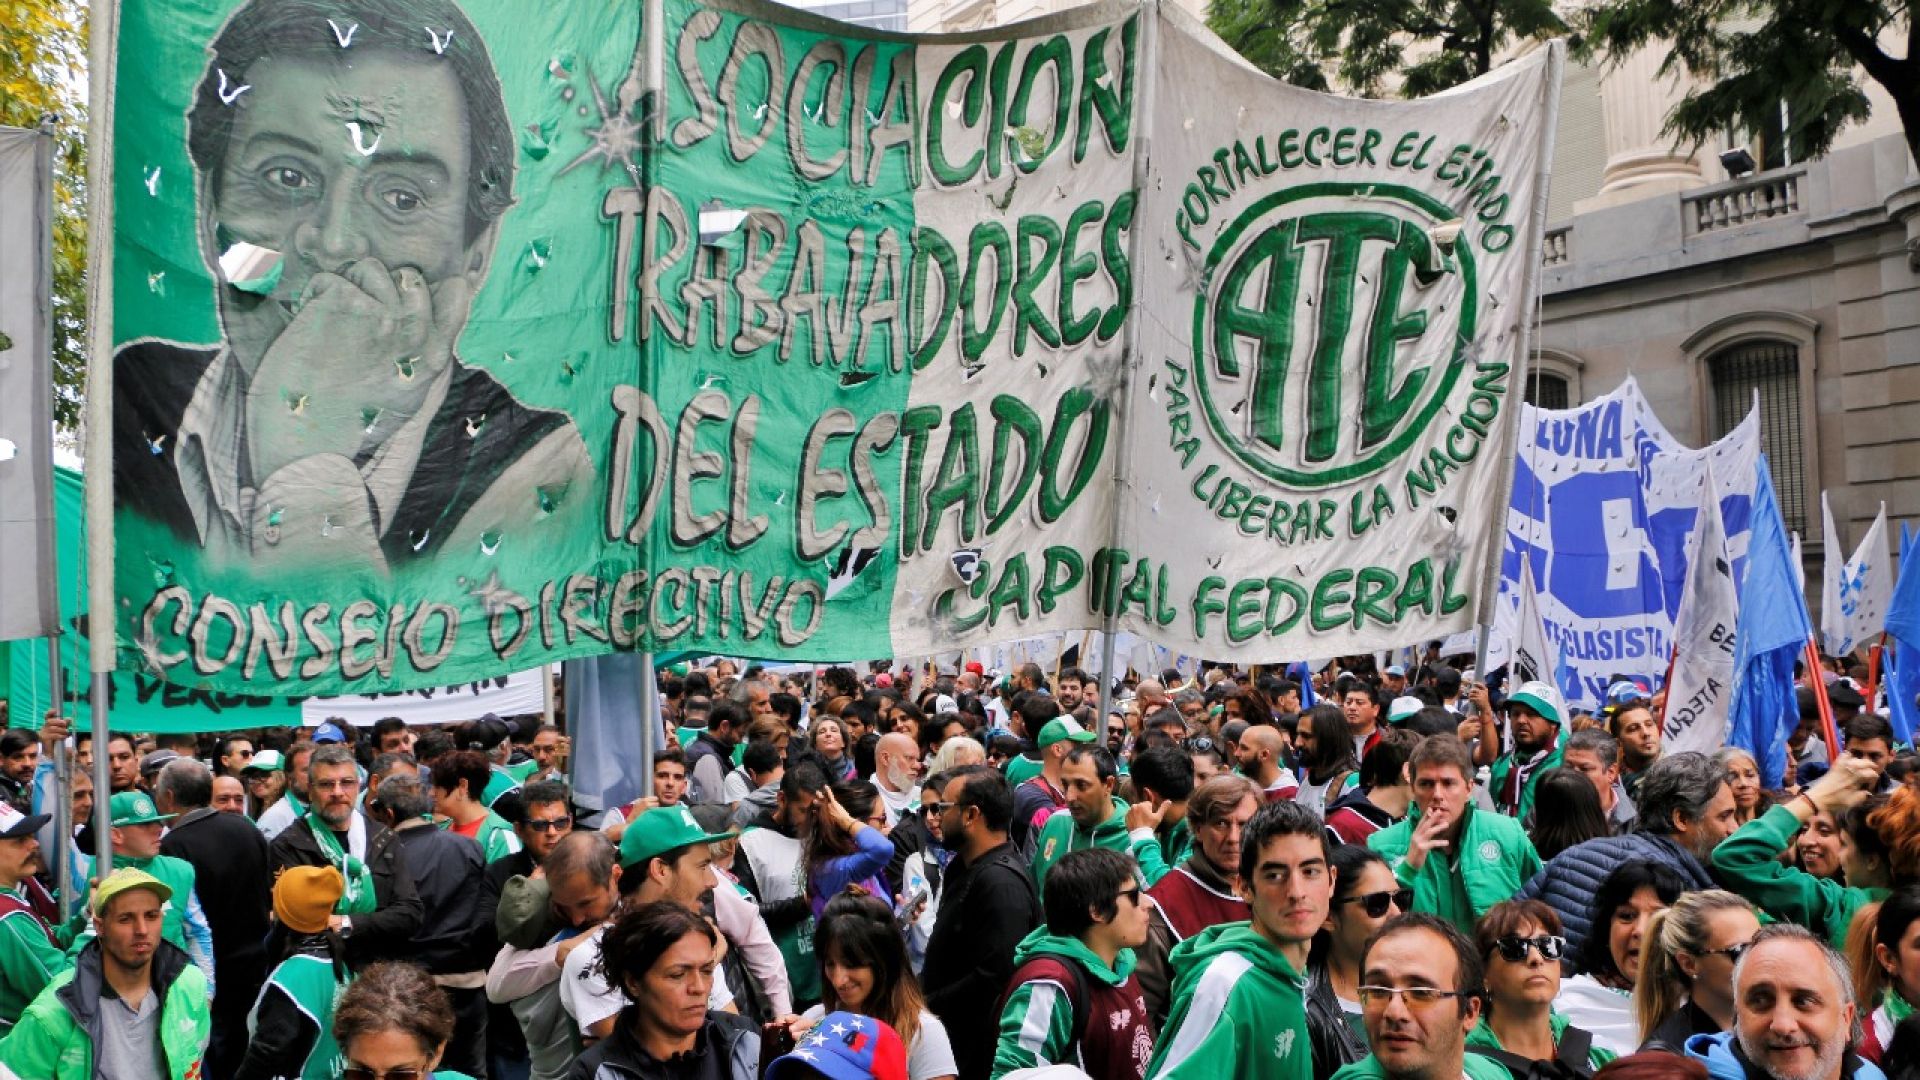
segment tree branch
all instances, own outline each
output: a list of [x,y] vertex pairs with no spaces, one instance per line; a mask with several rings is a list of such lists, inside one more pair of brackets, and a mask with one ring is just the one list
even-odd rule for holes
[[1832,28],[1835,38],[1855,61],[1861,64],[1868,74],[1891,91],[1907,82],[1904,62],[1895,60],[1882,51],[1876,41],[1862,30],[1856,27],[1837,25]]

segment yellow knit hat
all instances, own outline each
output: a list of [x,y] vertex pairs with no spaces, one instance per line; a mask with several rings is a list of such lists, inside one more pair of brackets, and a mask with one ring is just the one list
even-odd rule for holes
[[286,869],[276,881],[273,891],[273,908],[276,917],[281,924],[298,933],[317,934],[327,930],[334,909],[344,892],[344,878],[338,870],[332,867],[297,866]]

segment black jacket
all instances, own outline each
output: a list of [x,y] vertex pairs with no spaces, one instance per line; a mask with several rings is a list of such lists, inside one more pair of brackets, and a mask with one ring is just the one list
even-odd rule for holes
[[1686,1040],[1696,1034],[1716,1034],[1723,1030],[1711,1017],[1689,1000],[1662,1021],[1644,1040],[1639,1049],[1643,1051],[1655,1050],[1684,1055]]
[[946,1025],[961,1080],[984,1080],[989,1075],[997,1042],[999,1015],[995,1009],[1015,969],[1014,954],[1017,944],[1044,919],[1039,895],[1027,867],[1012,844],[1004,842],[969,865],[957,858],[948,868],[934,929],[928,943],[921,981],[927,992],[927,1005]]
[[1304,1004],[1315,1080],[1326,1080],[1345,1065],[1365,1059],[1369,1048],[1346,1020],[1330,981],[1323,957],[1310,964]]
[[[357,970],[379,960],[415,960],[418,952],[414,938],[423,924],[424,908],[394,833],[368,819],[367,864],[373,874],[377,907],[373,913],[353,917],[347,952],[349,963]],[[269,848],[274,877],[289,866],[332,866],[319,846],[305,817],[300,819],[277,835]]]
[[411,960],[438,976],[487,970],[498,948],[488,948],[494,937],[492,925],[480,925],[485,866],[479,845],[464,835],[425,824],[399,830],[396,834],[423,910],[422,923],[412,943]]
[[160,843],[160,853],[187,861],[195,870],[196,892],[211,928],[213,953],[223,997],[230,991],[249,1004],[265,977],[265,939],[271,924],[271,875],[268,842],[255,825],[242,815],[219,812],[203,806],[177,818]]
[[902,893],[907,860],[915,853],[922,854],[929,884],[936,893],[939,891],[942,871],[937,859],[937,845],[925,821],[925,809],[918,809],[903,814],[888,836],[894,847],[894,855],[885,873],[890,888],[896,893]]
[[614,1034],[584,1051],[575,1061],[565,1080],[756,1080],[760,1072],[760,1035],[751,1022],[733,1014],[709,1012],[707,1022],[694,1051],[674,1056],[663,1062],[652,1058],[631,1034],[632,1022],[624,1012],[616,1024]]

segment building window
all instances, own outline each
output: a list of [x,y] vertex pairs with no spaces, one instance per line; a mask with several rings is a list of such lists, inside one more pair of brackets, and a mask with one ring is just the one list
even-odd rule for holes
[[1565,376],[1536,368],[1528,374],[1523,397],[1526,403],[1538,408],[1562,410],[1571,406],[1571,396],[1569,380]]
[[1712,438],[1719,439],[1739,424],[1745,417],[1757,393],[1762,450],[1767,456],[1779,508],[1788,530],[1806,531],[1807,486],[1804,465],[1799,347],[1792,343],[1774,340],[1751,340],[1728,346],[1712,354],[1708,362],[1713,388]]

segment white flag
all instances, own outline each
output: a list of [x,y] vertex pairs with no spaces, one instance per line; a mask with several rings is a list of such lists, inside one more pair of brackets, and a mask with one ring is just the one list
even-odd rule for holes
[[1548,640],[1532,575],[1531,560],[1523,558],[1515,626],[1513,632],[1507,685],[1513,688],[1526,681],[1542,681],[1560,687],[1558,652]]
[[1843,571],[1839,583],[1839,608],[1848,636],[1845,653],[1871,644],[1884,630],[1887,611],[1892,599],[1893,579],[1889,547],[1885,505],[1883,501],[1875,519]]
[[1663,724],[1664,752],[1697,751],[1711,753],[1726,744],[1734,669],[1738,601],[1716,489],[1709,474],[1702,486],[1698,519],[1688,565],[1688,574],[1676,619],[1675,664],[1668,687]]
[[1821,497],[1823,521],[1823,583],[1820,616],[1820,633],[1823,650],[1829,655],[1840,656],[1852,651],[1852,640],[1842,608],[1841,583],[1844,570],[1842,541],[1836,529],[1827,493],[1823,489]]

